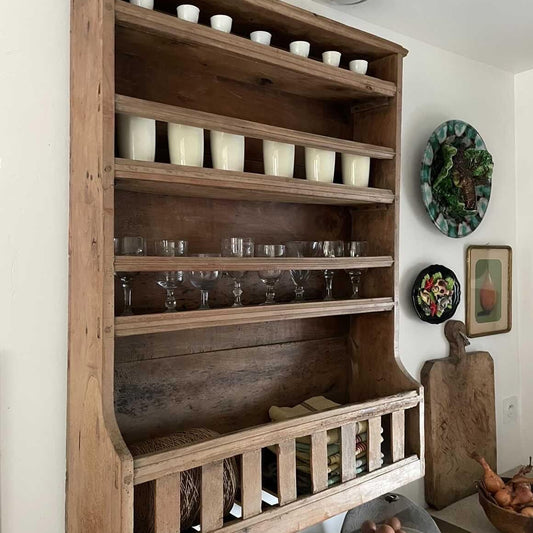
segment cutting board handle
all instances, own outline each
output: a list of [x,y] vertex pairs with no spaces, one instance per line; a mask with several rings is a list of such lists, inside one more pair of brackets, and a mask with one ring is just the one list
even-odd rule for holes
[[462,358],[466,356],[466,352],[465,347],[471,344],[466,334],[466,329],[465,325],[462,321],[450,320],[445,325],[445,335],[450,345],[450,357],[454,362],[458,362]]

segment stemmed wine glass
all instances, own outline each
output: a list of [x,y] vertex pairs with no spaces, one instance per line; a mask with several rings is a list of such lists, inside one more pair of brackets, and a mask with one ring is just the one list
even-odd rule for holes
[[[237,257],[241,258],[254,256],[254,240],[251,238],[246,238],[235,237],[231,238],[226,238],[222,240],[222,257]],[[234,302],[232,307],[242,307],[242,302],[241,300],[243,292],[241,286],[242,280],[247,272],[243,271],[228,271],[226,274],[233,280],[234,284],[233,294],[234,296]]]
[[[266,297],[265,301],[262,305],[270,305],[275,303],[275,286],[282,274],[282,270],[278,269],[270,269],[268,270],[262,270],[258,271],[258,275],[261,280],[266,286]],[[258,244],[255,248],[256,257],[273,258],[285,256],[285,245],[265,244]]]
[[[209,295],[209,291],[214,288],[220,276],[220,271],[216,270],[198,270],[190,272],[190,281],[193,286],[201,290],[201,301],[199,309],[204,310],[210,309],[208,301]],[[209,258],[220,257],[220,254],[210,253],[203,253],[201,254],[194,254],[190,257]]]
[[[146,243],[144,238],[139,236],[128,236],[120,238],[114,238],[114,246],[115,256],[146,256]],[[129,316],[133,315],[132,306],[132,298],[131,281],[136,273],[128,272],[116,272],[115,275],[121,282],[123,293],[124,306],[121,316]]]
[[[368,248],[368,243],[365,241],[349,241],[345,242],[344,249],[346,257],[363,257],[367,256]],[[352,292],[351,299],[359,299],[359,294],[360,282],[363,271],[362,269],[345,269],[350,278],[352,286]]]
[[[167,271],[159,273],[157,283],[160,287],[166,290],[166,298],[165,302],[166,312],[176,312],[177,302],[175,295],[175,291],[183,281],[183,271]],[[155,255],[166,257],[187,256],[188,242],[184,240],[167,240],[163,239],[154,241],[154,247]]]
[[[293,241],[286,243],[287,256],[292,257],[316,257],[320,251],[320,243],[317,241]],[[295,296],[294,303],[299,303],[304,301],[305,284],[309,278],[310,272],[309,270],[290,270],[291,278],[295,286]]]
[[[330,258],[343,257],[344,249],[344,245],[343,241],[322,241],[321,246],[321,256]],[[324,270],[324,274],[326,293],[323,301],[329,301],[334,300],[332,286],[333,288],[333,279],[335,271],[326,269]]]

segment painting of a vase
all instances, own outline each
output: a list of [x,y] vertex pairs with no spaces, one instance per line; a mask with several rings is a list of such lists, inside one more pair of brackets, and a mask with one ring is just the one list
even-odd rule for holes
[[489,270],[487,270],[479,293],[480,299],[480,304],[484,312],[488,314],[493,310],[496,305],[497,301],[497,292]]
[[499,320],[501,316],[501,302],[502,268],[501,261],[489,259],[491,260],[479,260],[476,265],[476,314],[478,322],[494,322]]

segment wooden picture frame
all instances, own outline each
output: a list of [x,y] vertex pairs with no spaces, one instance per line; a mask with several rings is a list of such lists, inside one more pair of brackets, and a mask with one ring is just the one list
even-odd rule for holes
[[468,337],[478,337],[509,332],[512,327],[512,248],[508,246],[470,246],[467,250],[466,310],[466,328]]

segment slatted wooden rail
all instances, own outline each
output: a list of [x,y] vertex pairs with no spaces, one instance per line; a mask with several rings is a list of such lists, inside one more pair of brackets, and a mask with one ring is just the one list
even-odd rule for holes
[[[420,475],[418,456],[405,457],[405,411],[417,407],[423,399],[418,392],[412,391],[360,404],[350,405],[300,418],[265,425],[180,448],[139,456],[134,461],[134,484],[153,483],[154,533],[176,533],[180,526],[180,473],[196,467],[201,467],[201,509],[200,518],[202,533],[222,530],[230,532],[247,531],[265,531],[263,522],[291,511],[291,504],[308,499],[311,504],[321,495],[330,498],[334,509],[336,499],[345,498],[344,490],[360,493],[363,487],[365,493],[359,497],[365,501],[379,495],[380,476],[397,477],[400,485],[411,469],[413,475]],[[232,457],[240,457],[242,518],[225,524],[223,520],[223,461]],[[262,487],[261,450],[268,447],[276,449],[277,459],[277,497],[280,505],[262,511]],[[310,436],[311,446],[311,495],[298,497],[296,469],[296,438]],[[328,489],[327,431],[340,428],[341,460],[341,483]],[[368,420],[367,474],[356,476],[356,423]],[[382,445],[382,419],[390,414],[390,437],[387,450]],[[385,453],[385,466],[382,466],[382,453]]]

